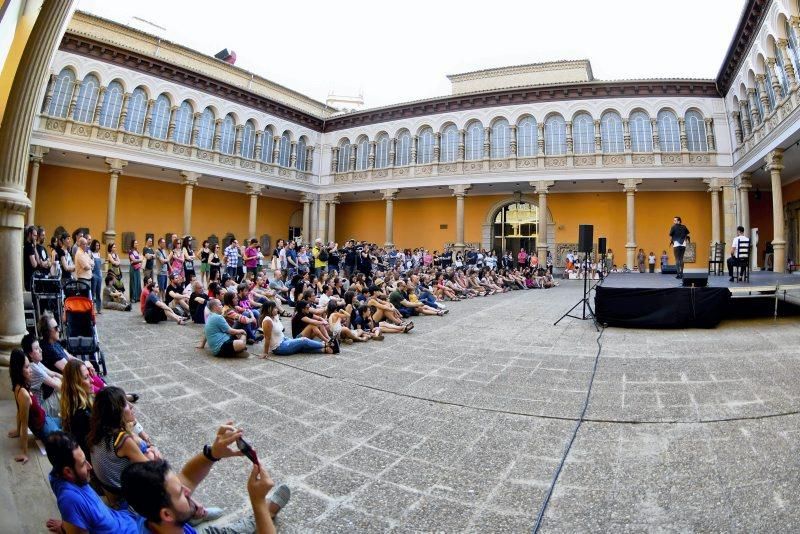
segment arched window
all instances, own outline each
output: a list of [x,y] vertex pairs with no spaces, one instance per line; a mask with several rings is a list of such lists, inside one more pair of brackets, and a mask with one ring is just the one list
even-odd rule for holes
[[133,92],[129,100],[128,106],[128,110],[124,127],[126,131],[133,133],[139,134],[143,133],[145,117],[148,103],[145,91],[141,88],[136,88]]
[[503,119],[499,119],[492,124],[491,137],[491,159],[503,159],[508,157],[510,153],[509,124],[507,120]]
[[232,114],[227,114],[223,121],[220,128],[220,151],[225,154],[233,154],[235,143],[235,122]]
[[692,152],[704,152],[708,151],[708,146],[707,142],[704,118],[698,111],[691,110],[686,113],[685,118],[685,125],[687,140],[688,150]]
[[387,133],[383,133],[378,136],[376,143],[375,168],[384,168],[388,166],[389,138]]
[[87,123],[92,121],[99,94],[99,83],[97,79],[94,75],[87,75],[83,80],[81,84],[73,116],[74,120]]
[[537,124],[534,117],[528,116],[519,121],[517,128],[517,157],[531,157],[536,155],[538,149],[537,146],[538,137]]
[[307,144],[305,136],[301,136],[297,144],[296,149],[297,151],[295,168],[301,171],[306,171],[306,150]]
[[417,164],[430,164],[433,160],[434,136],[432,128],[426,126],[420,133],[418,137],[417,156]]
[[71,70],[65,68],[59,73],[54,82],[53,94],[47,112],[50,116],[66,118],[74,87],[75,77]]
[[112,81],[108,86],[104,95],[104,99],[100,113],[100,118],[99,122],[101,127],[108,128],[117,128],[122,106],[123,96],[123,90],[121,84],[116,81]]
[[248,120],[245,124],[243,128],[241,155],[243,158],[252,159],[254,158],[255,148],[255,126],[251,120]]
[[150,135],[155,138],[162,139],[167,139],[171,109],[170,111],[170,103],[168,97],[162,93],[156,100],[151,110]]
[[395,166],[404,166],[410,164],[411,154],[411,138],[410,133],[406,130],[399,132],[396,139],[395,148]]
[[559,115],[553,115],[546,119],[544,129],[544,133],[545,155],[562,155],[566,153],[566,141],[565,120]]
[[196,142],[198,147],[205,150],[210,150],[213,145],[213,140],[215,125],[215,115],[213,111],[210,107],[206,107],[202,113],[199,120],[198,131]]
[[455,125],[448,125],[441,133],[440,161],[445,163],[456,161],[458,153],[459,132]]
[[595,152],[595,135],[593,118],[587,113],[581,113],[574,118],[572,123],[573,151],[576,154],[589,154]]
[[264,130],[262,136],[262,148],[261,157],[262,161],[267,163],[271,163],[273,155],[274,147],[274,133],[273,129],[268,125]]
[[279,165],[283,167],[289,167],[291,152],[291,140],[289,131],[284,131],[282,135],[280,140],[279,151]]
[[780,50],[776,50],[775,58],[775,62],[774,69],[780,83],[781,89],[781,97],[784,98],[788,94],[789,88],[789,84],[785,69],[783,58]]
[[601,117],[601,135],[602,149],[603,153],[620,153],[624,151],[624,142],[623,125],[620,117],[616,112],[610,111],[605,113]]
[[641,111],[637,111],[631,114],[629,121],[631,136],[632,152],[652,152],[653,147],[652,142],[652,129],[650,119],[648,115]]
[[188,145],[191,140],[191,135],[193,124],[193,106],[187,101],[183,101],[176,112],[175,121],[174,142],[181,144]]
[[657,123],[659,134],[660,148],[662,152],[680,152],[680,130],[677,118],[673,112],[669,110],[661,110],[657,116]]
[[795,75],[799,81],[800,79],[800,45],[798,42],[798,38],[793,29],[787,21],[785,21],[785,32],[788,37],[788,41],[789,55],[795,71]]
[[356,155],[356,170],[360,171],[368,169],[369,147],[369,143],[368,138],[363,137],[357,142]]
[[482,124],[478,121],[473,121],[467,126],[465,134],[465,160],[475,160],[483,158],[484,131]]
[[349,164],[351,148],[351,144],[347,138],[340,141],[339,148],[339,155],[337,165],[337,172],[345,172],[349,171]]

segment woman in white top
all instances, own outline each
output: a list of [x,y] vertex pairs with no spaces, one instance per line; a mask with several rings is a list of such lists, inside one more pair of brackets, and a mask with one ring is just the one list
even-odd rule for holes
[[262,324],[263,334],[265,338],[264,351],[261,357],[267,358],[270,352],[275,355],[283,356],[301,353],[333,353],[333,347],[329,344],[303,337],[298,337],[294,339],[286,338],[284,332],[285,328],[279,317],[277,306],[271,301],[266,301],[261,310],[264,317]]

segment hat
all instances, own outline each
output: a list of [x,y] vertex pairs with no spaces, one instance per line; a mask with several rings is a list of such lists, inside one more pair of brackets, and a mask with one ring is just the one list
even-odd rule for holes
[[374,282],[374,286],[380,286],[384,284],[384,282],[383,278],[377,278]]

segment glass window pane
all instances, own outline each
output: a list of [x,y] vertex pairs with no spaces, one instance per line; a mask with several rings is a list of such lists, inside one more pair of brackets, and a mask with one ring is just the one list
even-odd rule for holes
[[65,68],[58,75],[54,82],[53,94],[49,107],[47,111],[49,115],[56,117],[66,117],[70,103],[75,80],[73,73],[69,70]]
[[566,153],[566,139],[565,120],[559,115],[553,115],[546,120],[544,129],[545,143],[545,155],[562,155]]
[[484,129],[480,122],[475,121],[468,126],[465,135],[465,160],[475,160],[483,158]]
[[586,113],[580,113],[573,121],[572,129],[573,141],[573,150],[575,154],[590,154],[595,152],[595,141],[594,122],[591,116]]
[[617,113],[613,112],[605,112],[601,118],[601,131],[602,151],[605,153],[620,153],[624,151],[624,138],[622,121]]
[[509,127],[508,122],[504,119],[496,120],[492,127],[491,140],[491,157],[494,159],[503,159],[508,157],[510,153]]
[[166,139],[168,131],[171,110],[170,109],[170,104],[167,96],[162,94],[157,99],[151,111],[150,135],[155,138],[162,139]]
[[650,119],[646,113],[639,111],[632,114],[630,120],[631,142],[633,152],[652,152],[652,129]]
[[273,155],[274,147],[274,132],[271,127],[266,127],[262,135],[262,149],[261,158],[263,162],[271,163]]
[[673,112],[668,110],[661,110],[657,116],[657,122],[659,133],[660,148],[662,152],[680,152],[680,131],[677,118]]
[[117,128],[122,105],[123,95],[123,90],[120,83],[113,81],[107,88],[105,93],[100,115],[100,126],[106,128]]
[[538,149],[537,145],[538,141],[538,137],[537,124],[535,118],[531,117],[525,117],[518,123],[517,132],[517,153],[518,157],[531,157],[536,155]]
[[74,120],[81,122],[91,122],[97,102],[99,94],[99,83],[96,77],[92,75],[88,75],[82,81],[73,116]]
[[126,117],[125,126],[126,131],[138,134],[143,133],[145,116],[147,109],[147,97],[145,91],[141,88],[136,88],[129,99],[128,108],[128,112]]
[[704,152],[708,150],[704,120],[701,114],[696,111],[688,111],[685,117],[685,125],[687,138],[688,150],[695,152]]

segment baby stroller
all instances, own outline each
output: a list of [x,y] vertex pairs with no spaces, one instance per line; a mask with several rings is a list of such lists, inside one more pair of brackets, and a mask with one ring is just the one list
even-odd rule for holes
[[107,371],[104,355],[100,349],[96,328],[94,305],[91,295],[91,287],[87,282],[80,280],[68,280],[63,283],[63,291],[65,296],[64,305],[64,344],[67,351],[83,360],[91,362],[96,371],[105,376]]

